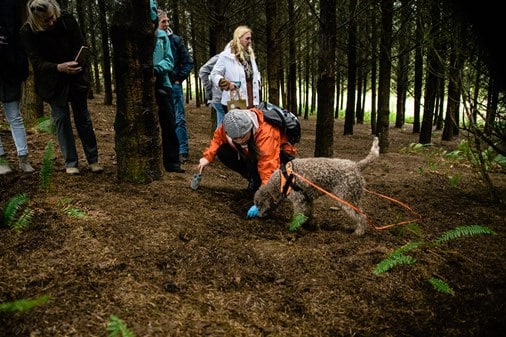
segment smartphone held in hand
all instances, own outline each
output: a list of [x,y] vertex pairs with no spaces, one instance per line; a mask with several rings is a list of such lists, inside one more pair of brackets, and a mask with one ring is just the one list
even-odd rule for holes
[[81,46],[81,47],[78,53],[75,58],[75,61],[79,63],[81,65],[85,64],[87,57],[87,56],[89,49],[87,46]]

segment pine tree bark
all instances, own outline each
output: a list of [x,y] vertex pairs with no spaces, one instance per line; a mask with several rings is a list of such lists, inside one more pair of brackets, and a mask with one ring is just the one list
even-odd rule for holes
[[130,0],[128,1],[117,1],[114,13],[111,29],[111,36],[114,49],[113,57],[116,80],[117,105],[115,121],[115,141],[117,160],[117,177],[119,181],[125,181],[135,183],[148,183],[161,178],[161,155],[158,119],[155,111],[153,65],[154,33],[154,26],[150,21],[149,2],[144,0]]
[[379,71],[378,104],[378,112],[377,135],[379,136],[381,153],[387,153],[389,148],[389,141],[388,137],[389,133],[389,114],[390,110],[389,105],[390,93],[391,71],[392,63],[391,59],[392,39],[393,5],[393,0],[383,0],[381,3],[381,38],[379,58]]
[[335,62],[336,38],[336,4],[334,0],[320,0],[321,13],[320,20],[320,46],[318,60],[318,80],[317,84],[318,96],[318,106],[316,132],[315,147],[315,156],[333,157],[334,111]]

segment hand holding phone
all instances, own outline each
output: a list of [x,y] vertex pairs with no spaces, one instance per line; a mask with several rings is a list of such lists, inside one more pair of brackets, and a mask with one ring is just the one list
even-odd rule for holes
[[85,64],[87,58],[88,50],[89,48],[86,46],[82,46],[79,51],[75,58],[75,61],[79,63],[79,65],[81,65]]

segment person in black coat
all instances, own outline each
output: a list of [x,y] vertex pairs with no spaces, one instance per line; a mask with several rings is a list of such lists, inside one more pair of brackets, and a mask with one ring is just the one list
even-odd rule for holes
[[[28,59],[23,49],[21,48],[19,38],[19,30],[21,26],[21,10],[18,0],[0,0],[0,99],[4,113],[9,124],[19,160],[19,167],[22,172],[29,173],[35,171],[28,161],[28,148],[26,132],[23,119],[20,110],[20,101],[22,93],[21,86],[22,82],[27,79],[29,71]],[[12,172],[8,162],[5,156],[5,152],[0,139],[0,175],[6,174]]]
[[172,85],[172,94],[174,102],[174,106],[176,122],[176,131],[179,142],[179,151],[180,161],[183,163],[189,161],[189,149],[188,130],[186,122],[183,91],[183,83],[189,75],[194,65],[193,60],[180,36],[174,34],[169,25],[169,19],[167,15],[159,18],[159,29],[165,30],[169,36],[174,62],[174,69],[168,74]]
[[78,161],[78,156],[71,123],[69,104],[72,108],[75,126],[83,147],[90,171],[98,174],[104,170],[98,163],[98,154],[97,143],[90,114],[87,105],[87,97],[90,84],[85,65],[74,61],[83,43],[83,39],[76,19],[69,13],[62,12],[56,0],[30,0],[27,4],[27,21],[20,30],[22,44],[27,52],[34,69],[34,79],[36,92],[42,99],[50,104],[53,123],[55,124],[59,147],[63,155],[67,173],[72,175],[79,174]]

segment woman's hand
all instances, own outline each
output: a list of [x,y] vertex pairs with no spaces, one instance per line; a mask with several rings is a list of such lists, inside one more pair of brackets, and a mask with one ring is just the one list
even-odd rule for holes
[[79,73],[83,70],[82,69],[81,65],[80,67],[78,62],[72,61],[67,62],[61,63],[57,65],[57,71],[60,72],[72,75],[75,74]]
[[221,78],[219,81],[219,85],[220,89],[225,90],[230,90],[230,86],[231,82],[224,78]]
[[199,173],[202,173],[205,167],[210,164],[209,159],[208,161],[205,157],[201,157],[203,158],[200,158],[198,168],[199,169]]

